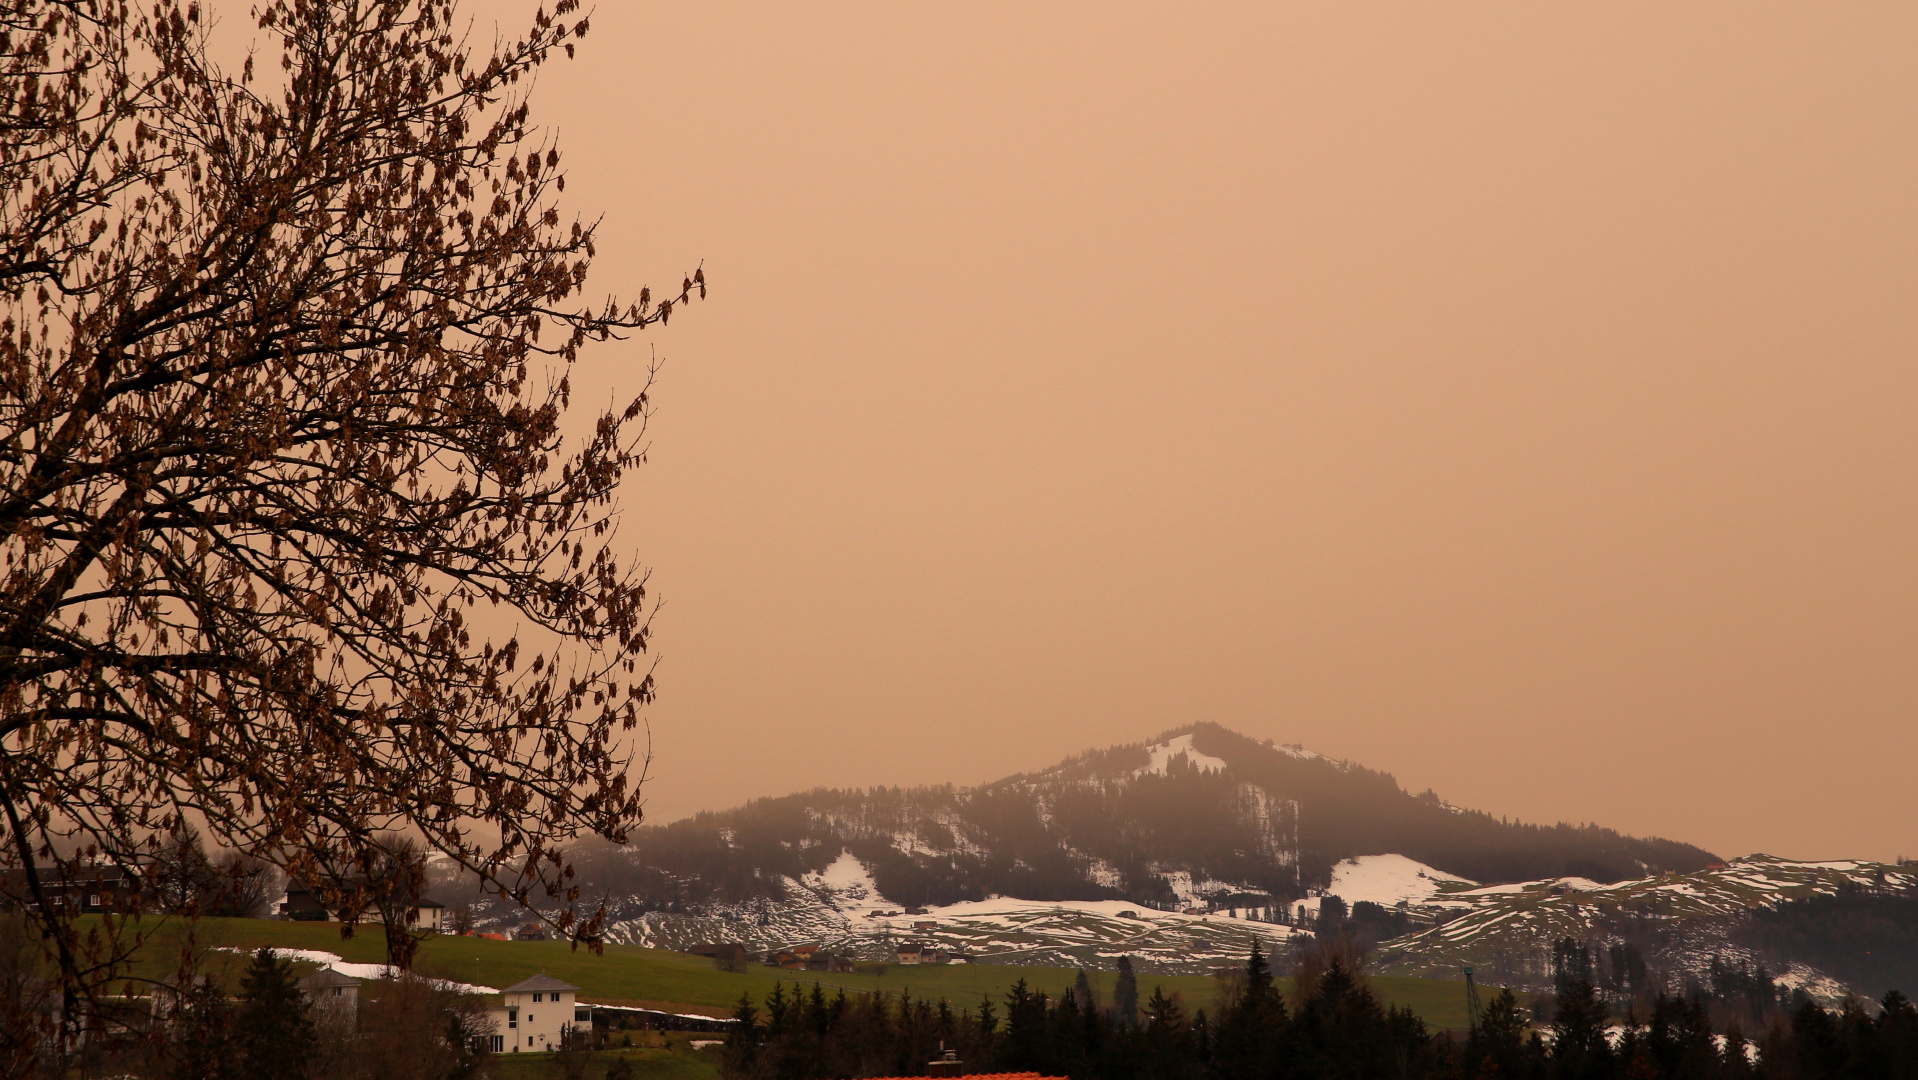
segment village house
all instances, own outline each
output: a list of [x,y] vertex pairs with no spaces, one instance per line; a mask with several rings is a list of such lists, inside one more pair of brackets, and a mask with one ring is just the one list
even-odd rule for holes
[[[111,867],[101,867],[94,869],[81,868],[71,876],[62,876],[53,868],[38,868],[36,874],[41,894],[73,910],[91,914],[110,910],[124,912],[133,910],[137,883],[122,870]],[[7,878],[9,895],[22,896],[29,894],[28,875],[24,869],[13,868],[0,871]]]
[[848,957],[829,952],[819,951],[806,958],[804,966],[806,970],[842,973],[852,973],[855,969],[854,961]]
[[[319,891],[299,884],[291,884],[288,888],[285,900],[278,906],[281,918],[297,921],[324,921],[336,917]],[[437,933],[445,931],[445,906],[429,898],[420,898],[415,903],[415,909],[408,914],[408,929]]]
[[492,1023],[491,1050],[495,1053],[538,1052],[558,1049],[565,1031],[575,1026],[591,1027],[590,1009],[578,1007],[576,996],[579,988],[541,973],[502,990],[503,1003],[488,1009]]
[[357,1015],[357,995],[361,984],[359,980],[339,972],[329,965],[298,981],[297,987],[305,995],[314,1014],[339,1014],[351,1019]]

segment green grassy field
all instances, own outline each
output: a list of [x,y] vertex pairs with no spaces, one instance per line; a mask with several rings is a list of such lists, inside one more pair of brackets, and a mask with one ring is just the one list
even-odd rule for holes
[[[582,1001],[726,1016],[744,993],[759,1001],[778,984],[843,988],[850,992],[910,992],[916,996],[947,999],[968,1009],[984,995],[1000,996],[1021,977],[1032,989],[1057,996],[1071,985],[1077,973],[1074,969],[983,964],[924,966],[866,965],[857,973],[787,972],[752,964],[739,973],[722,972],[710,959],[630,946],[609,946],[599,955],[554,941],[506,941],[435,935],[422,941],[415,967],[428,974],[498,988],[542,972],[578,985]],[[385,960],[384,933],[378,928],[359,928],[352,939],[341,939],[339,924],[236,919],[203,919],[191,927],[173,926],[155,936],[146,964],[156,968],[177,954],[186,934],[231,976],[245,963],[242,953],[264,946],[318,950],[340,954],[346,961],[376,963]],[[1369,981],[1385,1003],[1409,1007],[1436,1028],[1463,1028],[1466,1023],[1462,983],[1451,981],[1380,976]],[[1222,983],[1209,976],[1142,974],[1140,980],[1142,998],[1157,984],[1181,996],[1188,1009],[1214,1008]],[[1115,976],[1107,971],[1089,974],[1097,995],[1109,1001]]]
[[[624,1057],[632,1064],[634,1076],[640,1080],[717,1080],[719,1057],[718,1048],[695,1049],[689,1043],[698,1036],[665,1035],[634,1032],[634,1040],[645,1044],[632,1047],[615,1047],[592,1054],[586,1073],[587,1080],[601,1080],[607,1067],[617,1057]],[[550,1080],[556,1073],[552,1054],[504,1054],[494,1057],[488,1067],[491,1080]]]

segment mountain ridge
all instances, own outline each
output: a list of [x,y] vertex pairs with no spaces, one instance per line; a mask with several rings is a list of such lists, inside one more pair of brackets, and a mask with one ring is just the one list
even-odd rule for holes
[[1500,819],[1405,791],[1390,774],[1293,746],[1262,743],[1208,721],[1174,728],[1152,740],[1086,751],[1045,769],[972,786],[826,788],[761,799],[639,830],[624,849],[581,852],[582,881],[636,910],[782,899],[789,881],[818,873],[847,852],[871,868],[878,892],[898,906],[946,904],[1003,895],[1038,901],[1119,900],[1165,910],[1257,897],[1267,904],[1294,902],[1324,888],[1336,863],[1357,856],[1396,852],[1447,873],[1490,884],[1570,875],[1607,883],[1663,871],[1688,872],[1722,860],[1700,847],[1664,839],[1631,837],[1597,825],[1536,825]]

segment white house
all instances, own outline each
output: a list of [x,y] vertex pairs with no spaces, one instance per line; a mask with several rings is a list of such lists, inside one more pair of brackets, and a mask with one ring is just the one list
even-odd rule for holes
[[541,973],[502,990],[503,1004],[488,1009],[493,1025],[491,1048],[494,1053],[535,1052],[558,1049],[565,1030],[574,1026],[589,1027],[591,1023],[590,1010],[578,1008],[576,996],[579,988]]
[[427,898],[422,898],[417,901],[416,908],[408,914],[408,924],[410,928],[436,933],[446,932],[445,905]]

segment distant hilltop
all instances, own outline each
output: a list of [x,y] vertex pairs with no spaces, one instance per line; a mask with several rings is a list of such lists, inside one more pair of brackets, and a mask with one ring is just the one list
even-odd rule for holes
[[1164,911],[1229,904],[1235,896],[1273,905],[1305,899],[1329,885],[1335,864],[1358,856],[1395,853],[1459,878],[1494,884],[1569,875],[1607,883],[1665,871],[1689,872],[1723,860],[1690,844],[1630,837],[1604,827],[1519,824],[1407,792],[1389,775],[1291,746],[1256,741],[1212,723],[1177,728],[1152,741],[1081,754],[1044,771],[968,788],[935,787],[825,790],[769,799],[640,831],[623,852],[597,852],[585,866],[595,886],[645,909],[784,899],[788,882],[819,874],[849,853],[869,870],[878,893],[897,907],[920,907],[1011,896],[1034,900],[1117,900]]
[[1579,942],[1618,986],[1712,986],[1712,979],[1775,979],[1778,990],[1834,1001],[1850,990],[1918,984],[1918,933],[1905,943],[1897,928],[1918,923],[1918,867],[1857,862],[1798,863],[1761,856],[1727,860],[1687,843],[1629,836],[1598,826],[1521,824],[1403,790],[1390,775],[1294,746],[1256,741],[1216,725],[1198,723],[1146,742],[1080,754],[1048,769],[969,788],[940,787],[822,790],[770,799],[641,830],[627,847],[583,846],[573,851],[584,896],[609,905],[608,940],[666,948],[832,963],[998,962],[1110,969],[1124,956],[1147,971],[1206,972],[1241,961],[1253,946],[1284,960],[1336,938],[1368,954],[1375,971],[1453,977],[1468,963],[1497,985],[1548,987],[1566,939]]

